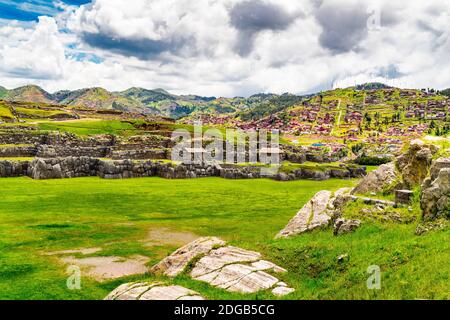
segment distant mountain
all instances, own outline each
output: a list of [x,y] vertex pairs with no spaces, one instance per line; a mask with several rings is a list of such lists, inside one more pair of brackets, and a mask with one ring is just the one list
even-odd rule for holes
[[47,92],[41,88],[37,86],[33,85],[29,85],[21,87],[11,90],[9,90],[5,98],[12,101],[30,102],[43,103],[48,103],[50,104],[55,102],[53,99],[52,95]]
[[7,96],[8,92],[9,91],[5,88],[1,86],[0,87],[0,99],[2,99]]
[[[175,95],[163,89],[147,89],[134,87],[120,92],[111,92],[99,87],[82,89],[73,91],[67,90],[60,91],[50,94],[38,86],[30,85],[10,90],[0,87],[0,99],[12,101],[59,104],[81,108],[108,109],[137,112],[144,114],[162,116],[177,119],[188,117],[195,117],[202,114],[231,115],[244,121],[257,120],[283,111],[289,108],[301,105],[303,101],[319,95],[300,96],[286,93],[281,95],[266,93],[255,94],[247,98],[241,97],[227,98],[205,97],[194,95]],[[382,90],[391,88],[383,83],[366,83],[348,89],[359,91],[368,90]],[[449,89],[441,92],[450,95]],[[327,95],[323,91],[320,96]],[[351,94],[357,95],[357,92]]]

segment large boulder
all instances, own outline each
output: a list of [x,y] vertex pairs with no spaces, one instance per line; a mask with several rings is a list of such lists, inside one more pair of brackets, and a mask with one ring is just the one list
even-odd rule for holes
[[394,162],[382,165],[376,170],[369,173],[353,190],[352,194],[364,194],[372,192],[380,192],[392,186],[398,179],[399,175],[397,171]]
[[425,144],[420,140],[415,140],[411,142],[410,147],[406,153],[398,157],[396,161],[397,170],[402,174],[403,189],[411,189],[421,185],[428,175],[434,154],[438,151],[437,146]]
[[[424,182],[422,186],[421,205],[423,212],[423,216],[425,220],[433,220],[439,217],[443,217],[450,218],[450,168],[442,168],[439,172],[435,180],[433,182],[432,177],[427,178]],[[436,176],[436,173],[433,175]]]
[[430,173],[431,181],[433,181],[437,179],[440,171],[445,168],[450,168],[450,157],[446,157],[448,158],[440,158],[434,161],[431,166]]
[[304,206],[288,224],[276,237],[279,238],[284,238],[296,235],[318,228],[328,226],[333,218],[338,215],[337,212],[350,198],[348,195],[351,189],[343,188],[334,193],[326,190],[318,192],[312,199],[307,202]]

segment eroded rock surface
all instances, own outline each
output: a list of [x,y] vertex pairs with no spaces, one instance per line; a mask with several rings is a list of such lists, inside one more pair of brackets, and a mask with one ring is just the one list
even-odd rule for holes
[[395,164],[394,162],[382,165],[376,170],[369,173],[355,188],[351,194],[364,194],[372,192],[380,192],[389,187],[398,179],[398,173],[397,173]]
[[[275,289],[276,294],[280,295],[292,293],[294,289],[288,288],[286,284],[282,282],[270,273],[284,273],[288,271],[269,261],[263,260],[261,254],[257,252],[231,246],[226,246],[225,242],[217,238],[201,238],[179,249],[152,268],[152,272],[164,274],[168,276],[175,277],[185,270],[189,263],[198,258],[200,259],[193,265],[190,275],[193,279],[206,282],[213,286],[233,292],[248,293],[254,293],[262,290]],[[283,289],[276,288],[283,287]]]
[[329,225],[333,217],[339,214],[339,210],[350,198],[349,194],[351,189],[343,188],[334,193],[326,190],[318,192],[297,214],[277,236],[277,238],[289,237],[295,235],[321,227],[325,227]]
[[361,221],[359,220],[355,220],[339,219],[335,221],[334,230],[334,235],[337,236],[353,232],[360,227],[361,223]]
[[433,156],[438,150],[436,146],[423,143],[421,140],[415,140],[411,142],[410,147],[406,153],[397,158],[396,163],[398,171],[402,174],[403,188],[410,189],[420,185],[428,175]]
[[279,287],[280,282],[277,278],[266,272],[267,271],[275,273],[284,273],[286,270],[268,261],[261,260],[261,254],[235,247],[227,246],[212,251],[197,262],[190,274],[193,279],[206,282],[213,286],[233,292],[248,293],[254,293],[259,291]]
[[123,284],[110,293],[104,300],[140,300],[144,301],[155,300],[204,300],[204,298],[194,291],[177,285],[165,285],[161,283],[126,283],[128,284]]
[[177,250],[172,254],[160,262],[151,269],[151,272],[158,274],[163,274],[170,277],[175,277],[184,271],[190,261],[199,256],[207,253],[212,250],[216,246],[221,246],[225,245],[225,242],[215,237],[203,237],[205,238],[200,238],[182,247]]
[[439,173],[434,181],[431,180],[431,178],[427,178],[422,186],[421,205],[423,212],[423,216],[425,220],[432,220],[441,217],[450,218],[450,168],[444,168],[439,171]]

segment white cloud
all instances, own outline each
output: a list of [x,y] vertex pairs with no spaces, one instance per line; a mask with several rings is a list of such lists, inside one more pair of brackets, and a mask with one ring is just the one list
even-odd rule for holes
[[[247,95],[261,91],[281,93],[285,92],[302,93],[327,88],[334,82],[343,86],[372,80],[385,81],[381,74],[387,73],[391,84],[408,87],[433,87],[442,88],[450,86],[450,4],[434,0],[425,2],[416,0],[405,3],[385,0],[381,2],[381,30],[352,30],[365,27],[364,21],[371,12],[367,10],[368,5],[380,2],[351,0],[322,2],[314,0],[298,2],[284,0],[135,0],[131,1],[111,0],[98,0],[91,5],[78,8],[68,7],[66,12],[54,18],[43,18],[32,26],[1,22],[0,27],[0,85],[13,86],[33,82],[49,90],[70,89],[92,86],[102,86],[112,90],[120,90],[133,86],[140,86],[149,88],[162,87],[177,93],[192,93],[204,95]],[[248,53],[239,55],[235,45],[246,38],[239,34],[243,31],[230,23],[230,12],[237,3],[247,2],[246,9],[261,1],[280,7],[275,28],[271,29],[268,22],[257,29],[259,19],[254,17]],[[357,19],[359,25],[347,24],[341,20],[339,13],[345,7],[346,19]],[[255,14],[267,14],[257,4]],[[100,59],[83,59],[83,52]],[[285,17],[293,17],[289,23],[279,21]]]

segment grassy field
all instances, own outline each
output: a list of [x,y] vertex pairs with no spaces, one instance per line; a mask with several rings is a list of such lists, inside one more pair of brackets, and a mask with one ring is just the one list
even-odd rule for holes
[[[213,178],[193,180],[167,180],[155,178],[110,181],[93,178],[66,180],[37,181],[26,178],[0,179],[1,200],[0,208],[0,299],[101,299],[119,284],[132,280],[153,279],[150,275],[138,276],[100,283],[86,277],[82,277],[82,290],[72,292],[66,288],[66,268],[56,256],[44,255],[52,251],[98,247],[103,250],[89,256],[116,256],[127,257],[137,254],[150,257],[149,267],[178,247],[170,242],[148,246],[143,242],[151,230],[168,230],[202,236],[217,236],[244,248],[257,250],[274,262],[288,269],[288,273],[280,277],[297,290],[287,298],[291,299],[450,298],[449,229],[419,237],[414,235],[415,224],[402,225],[367,223],[354,234],[337,238],[333,237],[331,230],[322,230],[290,239],[272,240],[275,235],[310,197],[323,188],[333,190],[356,183],[344,180],[279,182],[268,180],[252,180],[236,181]],[[229,293],[189,279],[183,275],[172,281],[199,291],[209,299],[274,299],[268,292],[245,296]],[[366,289],[367,267],[374,264],[380,265],[382,272],[382,290],[370,291]],[[351,259],[342,265],[337,262],[337,257],[345,252]]]

